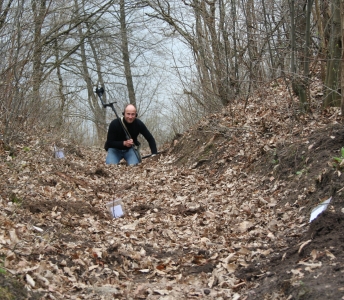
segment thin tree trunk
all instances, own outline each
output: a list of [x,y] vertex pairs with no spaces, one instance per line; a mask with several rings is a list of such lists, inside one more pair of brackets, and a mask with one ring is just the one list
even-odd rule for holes
[[291,29],[290,33],[291,45],[291,58],[290,67],[292,76],[292,80],[293,88],[294,92],[296,92],[296,88],[295,88],[294,84],[296,81],[296,64],[295,60],[296,44],[295,22],[294,10],[295,4],[294,6],[295,2],[296,1],[292,0],[289,2],[290,12],[290,17]]
[[32,9],[34,17],[34,37],[33,60],[33,78],[32,76],[33,84],[33,103],[38,104],[40,101],[40,89],[42,76],[43,72],[42,67],[42,55],[43,53],[41,37],[42,37],[42,27],[46,12],[46,0],[32,0]]
[[[273,54],[272,52],[270,38],[267,40],[269,53],[270,58],[271,72],[271,78],[275,78],[275,66]],[[271,22],[268,22],[267,19],[265,3],[265,0],[262,0],[262,4],[264,19],[264,25],[266,29],[266,31],[272,33],[271,26]]]
[[121,37],[121,45],[124,68],[126,80],[129,99],[130,103],[136,106],[136,99],[131,68],[129,52],[128,40],[127,29],[126,19],[125,4],[125,0],[120,0],[120,15]]
[[[236,8],[236,0],[231,0],[231,7],[232,27],[232,31],[233,33],[232,38],[233,42],[234,62],[234,74],[235,82],[238,83],[239,81],[239,70],[237,42],[236,31],[236,13],[237,15]],[[238,95],[239,93],[239,87],[237,83],[235,86],[235,95]]]
[[223,1],[224,0],[219,0],[219,8],[220,22],[219,26],[223,40],[224,46],[224,53],[223,53],[225,65],[225,90],[227,98],[227,103],[229,104],[231,113],[232,113],[231,104],[231,98],[233,97],[233,93],[230,88],[230,85],[234,85],[235,84],[231,79],[229,68],[229,44],[228,33],[226,29],[225,20],[225,7]]
[[295,54],[297,51],[296,33],[295,22],[295,2],[296,1],[292,0],[289,3],[290,7],[291,27],[291,61],[292,83],[292,88],[295,94],[298,95],[300,102],[300,108],[302,112],[307,111],[309,106],[308,106],[306,90],[303,78],[302,79],[298,73],[297,64]]
[[[85,36],[89,35],[87,27],[87,33],[84,33],[80,24],[78,27],[78,31],[80,40],[80,53],[81,59],[82,75],[86,85],[89,106],[93,114],[92,119],[96,127],[98,143],[100,143],[103,141],[103,137],[101,128],[97,124],[97,111],[99,107],[98,101],[95,94],[93,90],[93,86],[87,63],[87,57],[85,43]],[[79,12],[78,0],[75,0],[76,11]],[[85,3],[83,0],[83,6]]]
[[300,101],[302,106],[301,109],[305,111],[309,111],[308,93],[309,91],[309,80],[310,50],[310,21],[313,2],[313,0],[307,0],[306,11],[306,23],[305,38],[304,59],[304,75],[299,86],[300,94]]
[[328,4],[322,0],[315,0],[315,14],[314,21],[316,25],[317,23],[317,27],[319,34],[320,43],[319,47],[320,49],[319,51],[321,71],[321,77],[323,81],[325,81],[326,75],[326,63],[324,63],[326,55],[327,49],[327,41],[328,41],[325,28],[327,27],[327,19],[324,19],[325,16],[327,16],[327,13],[324,13],[322,7]]
[[242,1],[243,3],[243,10],[245,17],[246,21],[247,39],[249,59],[249,73],[250,83],[248,89],[249,94],[251,87],[257,87],[257,80],[258,82],[262,81],[262,71],[260,67],[259,60],[258,46],[256,36],[256,29],[258,26],[256,20],[254,4],[254,0],[246,0],[246,2]]
[[58,63],[60,59],[59,54],[59,52],[57,40],[55,40],[55,55],[57,64],[56,69],[58,81],[59,83],[58,88],[58,92],[60,99],[57,124],[59,125],[57,126],[62,126],[63,122],[65,108],[67,100],[63,92],[63,89],[64,85],[62,76],[61,71],[61,67],[59,63]]
[[[95,124],[97,129],[98,139],[100,141],[104,141],[106,137],[107,131],[106,114],[106,110],[101,107],[98,103],[94,103]],[[104,87],[105,85],[101,69],[101,63],[98,58],[98,53],[95,48],[92,38],[89,37],[88,40],[89,43],[93,54],[93,57],[95,62],[97,75],[99,86]],[[104,93],[103,98],[106,104],[106,93]]]
[[212,111],[216,105],[219,98],[219,87],[217,83],[216,67],[214,63],[214,56],[209,36],[210,36],[210,26],[205,20],[207,15],[205,3],[200,3],[197,1],[193,1],[194,5],[193,6],[194,14],[196,19],[195,24],[196,28],[195,37],[195,41],[193,49],[193,52],[196,59],[196,65],[198,72],[202,96],[201,98],[193,91],[186,93],[191,96],[198,104],[201,99],[204,103],[203,107],[208,111]]
[[325,94],[324,107],[335,106],[340,106],[341,104],[340,90],[341,68],[342,47],[341,32],[340,23],[341,25],[340,14],[340,0],[333,0],[331,7],[332,14],[331,31],[331,36],[328,50],[329,54],[327,66],[327,76],[325,82]]
[[313,3],[313,0],[307,0],[307,5],[306,10],[307,8],[306,15],[306,30],[305,37],[304,62],[304,75],[307,81],[308,81],[309,75],[310,54],[310,28],[311,24],[310,20]]

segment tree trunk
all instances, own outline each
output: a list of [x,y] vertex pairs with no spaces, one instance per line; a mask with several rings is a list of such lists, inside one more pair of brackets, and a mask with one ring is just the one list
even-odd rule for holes
[[303,75],[304,75],[300,85],[299,84],[300,96],[299,94],[301,105],[301,110],[304,111],[309,111],[309,104],[308,100],[309,96],[308,97],[309,89],[309,79],[310,73],[309,75],[310,55],[310,23],[311,13],[313,2],[313,0],[307,0],[306,9],[306,21],[305,35],[304,58],[304,62]]
[[315,0],[315,10],[314,21],[317,26],[317,28],[319,35],[320,42],[319,45],[319,55],[321,70],[321,78],[324,82],[326,78],[326,63],[324,63],[326,59],[327,54],[327,47],[329,39],[329,33],[328,26],[329,20],[327,11],[328,9],[328,1],[319,0]]
[[213,56],[213,60],[215,75],[215,82],[217,89],[218,95],[223,106],[227,106],[229,100],[227,96],[226,89],[226,76],[224,60],[222,60],[223,55],[223,46],[220,40],[217,35],[217,32],[215,20],[216,19],[215,12],[216,12],[215,1],[211,2],[210,1],[206,3],[209,5],[209,13],[203,1],[204,6],[203,9],[205,13],[204,18],[205,21],[209,30],[211,42],[211,52]]
[[325,92],[324,107],[335,106],[340,106],[341,104],[340,88],[341,70],[342,44],[340,23],[341,25],[340,14],[340,0],[332,0],[331,7],[332,22],[331,23],[331,36],[328,50],[329,54],[327,65],[327,73],[325,83]]
[[[301,13],[300,6],[300,2],[297,1],[297,6],[295,6],[295,0],[290,0],[291,25],[292,57],[291,61],[292,83],[292,87],[295,94],[299,97],[300,103],[300,111],[304,112],[309,110],[309,104],[307,100],[307,84],[304,76],[299,73],[301,65],[305,66],[301,62],[306,58],[301,56],[296,56],[297,53],[303,53],[299,49],[304,42],[304,38],[306,35],[307,30],[305,13]],[[295,27],[295,7],[300,15],[298,18],[298,28]],[[297,31],[302,33],[298,36],[296,33]],[[306,1],[312,1],[308,0]]]
[[296,60],[295,56],[296,48],[296,40],[295,25],[295,21],[294,10],[295,4],[294,6],[295,1],[291,0],[289,4],[290,10],[290,19],[291,27],[290,31],[291,47],[291,58],[290,67],[292,79],[292,84],[293,90],[297,95],[296,76],[296,71],[297,73],[296,64]]
[[[268,43],[268,47],[270,60],[271,72],[271,78],[275,78],[276,66],[275,67],[274,57],[271,47],[271,42],[269,38],[267,42]],[[264,19],[264,25],[266,29],[267,32],[272,32],[271,27],[272,29],[271,22],[271,21],[269,22],[268,23],[266,11],[265,0],[262,0],[262,4]]]
[[304,58],[304,74],[305,78],[307,81],[307,88],[308,86],[309,73],[310,57],[310,26],[311,26],[310,22],[311,12],[313,4],[313,0],[307,0],[306,13],[306,26],[305,39]]
[[[81,25],[79,25],[78,30],[80,41],[80,47],[81,65],[82,75],[84,80],[86,84],[88,100],[89,106],[92,112],[92,120],[96,127],[98,144],[102,143],[104,139],[103,127],[98,126],[97,117],[99,109],[99,105],[98,100],[93,90],[93,85],[87,62],[88,58],[86,52],[85,42],[85,38],[88,34],[88,27],[86,33],[83,32]],[[79,10],[77,0],[75,0],[75,5],[77,13]]]
[[[196,21],[195,22],[195,40],[194,45],[198,45],[197,47],[193,47],[193,52],[196,59],[196,66],[198,73],[199,81],[201,88],[201,93],[202,97],[198,96],[196,92],[187,92],[186,94],[191,96],[198,104],[204,107],[209,107],[209,105],[212,101],[212,92],[214,92],[214,88],[213,81],[211,77],[211,73],[212,73],[209,69],[212,64],[208,57],[209,49],[208,44],[204,42],[204,37],[206,34],[205,30],[202,25],[202,20],[200,8],[198,6],[194,6],[194,12]],[[204,99],[207,99],[206,103],[204,103]]]
[[222,36],[224,49],[223,50],[223,58],[224,64],[223,68],[225,68],[224,72],[225,76],[225,91],[227,99],[227,103],[231,106],[231,101],[229,101],[233,98],[234,94],[230,86],[235,86],[235,82],[232,81],[230,73],[229,58],[229,51],[230,47],[229,40],[229,36],[227,31],[226,28],[225,15],[226,17],[225,11],[225,7],[223,1],[224,0],[219,0],[219,29],[221,30],[221,34]]
[[127,28],[126,19],[125,4],[125,0],[120,0],[120,15],[121,37],[121,46],[123,62],[126,80],[129,99],[130,103],[136,106],[136,99],[131,68],[129,50],[128,41]]
[[59,54],[59,52],[57,40],[56,39],[54,43],[55,49],[55,55],[57,64],[56,69],[58,81],[59,82],[58,87],[58,94],[60,99],[59,105],[59,109],[57,115],[57,125],[58,127],[62,126],[64,117],[64,113],[66,104],[67,101],[64,92],[63,94],[63,89],[64,85],[62,76],[61,71],[61,67],[59,63],[58,63],[60,59]]
[[232,27],[232,31],[233,33],[232,38],[233,42],[234,62],[234,75],[235,87],[234,85],[235,91],[235,95],[239,95],[239,72],[238,53],[237,39],[236,34],[237,36],[236,29],[236,16],[237,12],[236,5],[236,0],[231,0],[231,7]]
[[[93,106],[94,108],[93,110],[95,118],[95,124],[98,136],[98,140],[103,142],[106,138],[107,131],[106,114],[106,110],[100,105],[97,104],[100,102],[95,102]],[[89,43],[92,51],[94,60],[95,62],[98,81],[97,87],[98,86],[105,87],[105,83],[102,74],[101,67],[101,63],[98,58],[98,54],[99,54],[96,50],[94,46],[94,42],[92,40],[89,36],[88,41]],[[103,96],[103,100],[105,103],[107,102],[106,97],[106,93],[104,93]]]
[[44,20],[46,12],[46,0],[32,0],[31,5],[32,3],[32,9],[34,17],[34,34],[33,57],[33,85],[32,83],[33,89],[33,98],[32,100],[35,106],[40,103],[40,89],[42,76],[43,72],[42,67],[42,55],[43,53],[41,35],[42,37],[42,27]]

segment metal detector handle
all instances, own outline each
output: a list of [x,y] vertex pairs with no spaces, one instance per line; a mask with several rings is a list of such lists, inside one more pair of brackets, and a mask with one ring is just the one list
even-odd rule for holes
[[110,107],[111,107],[115,114],[117,118],[119,118],[117,113],[115,109],[113,104],[117,102],[107,103],[107,104],[103,102],[102,96],[104,92],[104,88],[103,87],[99,88],[97,87],[95,91],[95,92],[98,96],[101,101],[103,108]]
[[96,88],[95,93],[97,94],[101,101],[103,108],[109,107],[113,108],[111,109],[115,112],[117,119],[118,117],[117,112],[115,110],[113,104],[117,102],[109,103],[105,104],[102,98],[102,96],[104,92],[104,88],[102,87],[100,88]]
[[98,86],[95,91],[98,96],[102,96],[102,95],[104,92],[104,88],[102,87],[98,88]]
[[142,159],[143,159],[156,156],[156,155],[164,153],[166,150],[162,151],[160,151],[156,153],[143,156]]
[[104,92],[104,88],[103,87],[99,88],[97,87],[95,91],[95,92],[98,96],[99,97],[104,108],[108,105],[104,104],[103,99],[102,101],[102,96]]
[[143,159],[151,157],[154,157],[156,154],[160,154],[158,153],[154,154],[150,154],[145,156],[140,157]]

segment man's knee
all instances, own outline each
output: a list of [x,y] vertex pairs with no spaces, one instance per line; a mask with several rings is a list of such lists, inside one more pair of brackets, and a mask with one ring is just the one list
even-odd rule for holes
[[108,164],[119,164],[119,163],[121,159],[116,153],[115,149],[109,148],[108,151],[105,163]]

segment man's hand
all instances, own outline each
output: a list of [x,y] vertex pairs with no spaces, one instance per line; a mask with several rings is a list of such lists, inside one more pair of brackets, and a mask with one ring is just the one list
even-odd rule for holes
[[133,146],[134,144],[133,140],[131,139],[129,140],[127,140],[123,142],[123,145],[129,148]]

